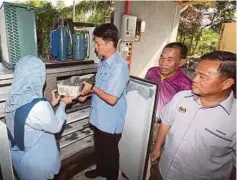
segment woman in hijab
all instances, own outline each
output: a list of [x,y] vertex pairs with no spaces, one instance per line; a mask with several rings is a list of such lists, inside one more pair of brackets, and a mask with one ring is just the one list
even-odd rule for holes
[[60,165],[60,156],[57,148],[54,134],[60,131],[65,121],[66,117],[65,106],[73,101],[70,97],[64,97],[60,102],[56,112],[54,112],[53,106],[57,105],[60,99],[55,97],[55,91],[52,92],[52,103],[43,98],[43,88],[46,78],[46,72],[45,65],[39,58],[32,56],[24,56],[17,62],[15,67],[13,81],[11,89],[6,101],[5,113],[6,123],[8,128],[9,138],[11,142],[11,153],[13,164],[18,176],[22,180],[42,180],[53,179],[54,175],[59,173]]

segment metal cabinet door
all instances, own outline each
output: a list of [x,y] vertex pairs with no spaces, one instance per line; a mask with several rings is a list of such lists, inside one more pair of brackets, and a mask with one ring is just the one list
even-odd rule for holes
[[130,180],[140,180],[145,179],[149,157],[149,149],[151,136],[151,128],[155,121],[155,115],[156,111],[155,104],[156,106],[157,89],[157,85],[135,77],[131,77],[130,80],[127,91],[127,110],[125,122],[122,137],[119,144],[120,156],[120,169],[126,177]]

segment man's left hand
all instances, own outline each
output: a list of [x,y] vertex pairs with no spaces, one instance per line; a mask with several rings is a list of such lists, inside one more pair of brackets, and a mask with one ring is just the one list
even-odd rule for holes
[[84,82],[84,87],[81,93],[81,96],[84,96],[90,94],[92,89],[93,85],[84,81],[83,84]]

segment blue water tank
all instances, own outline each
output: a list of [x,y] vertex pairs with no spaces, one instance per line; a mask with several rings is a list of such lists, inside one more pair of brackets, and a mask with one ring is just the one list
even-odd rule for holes
[[59,27],[61,28],[58,28],[58,32],[59,42],[58,40],[59,44],[58,42],[59,48],[59,55],[57,59],[61,61],[64,61],[68,59],[68,54],[69,54],[68,50],[68,46],[69,40],[68,42],[69,37],[67,28],[63,27]]
[[55,30],[51,32],[50,37],[50,55],[55,58],[57,58],[59,55],[59,37],[58,30]]
[[72,55],[74,60],[84,60],[86,58],[87,54],[87,39],[84,33],[79,33],[81,34],[73,34],[72,37]]

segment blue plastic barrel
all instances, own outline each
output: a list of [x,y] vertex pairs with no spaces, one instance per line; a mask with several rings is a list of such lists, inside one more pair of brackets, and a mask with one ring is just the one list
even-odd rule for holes
[[53,46],[53,35],[54,31],[51,31],[50,34],[50,55],[53,56],[53,49],[54,51]]
[[65,27],[60,27],[58,30],[58,35],[59,39],[58,41],[59,49],[58,47],[59,51],[58,55],[59,55],[57,59],[61,61],[64,61],[68,59],[68,38],[69,38],[67,30]]
[[55,30],[53,35],[54,41],[54,45],[53,43],[54,47],[53,45],[54,49],[54,56],[56,59],[59,55],[59,42],[58,44],[59,40],[59,34],[58,30]]
[[50,37],[50,55],[55,58],[59,57],[58,56],[59,51],[59,47],[58,38],[59,40],[58,36],[58,32],[59,31],[55,30],[51,32]]
[[83,60],[86,58],[87,46],[86,48],[87,44],[85,47],[86,39],[85,34],[81,33],[82,34],[73,34],[72,37],[72,55],[74,60]]

